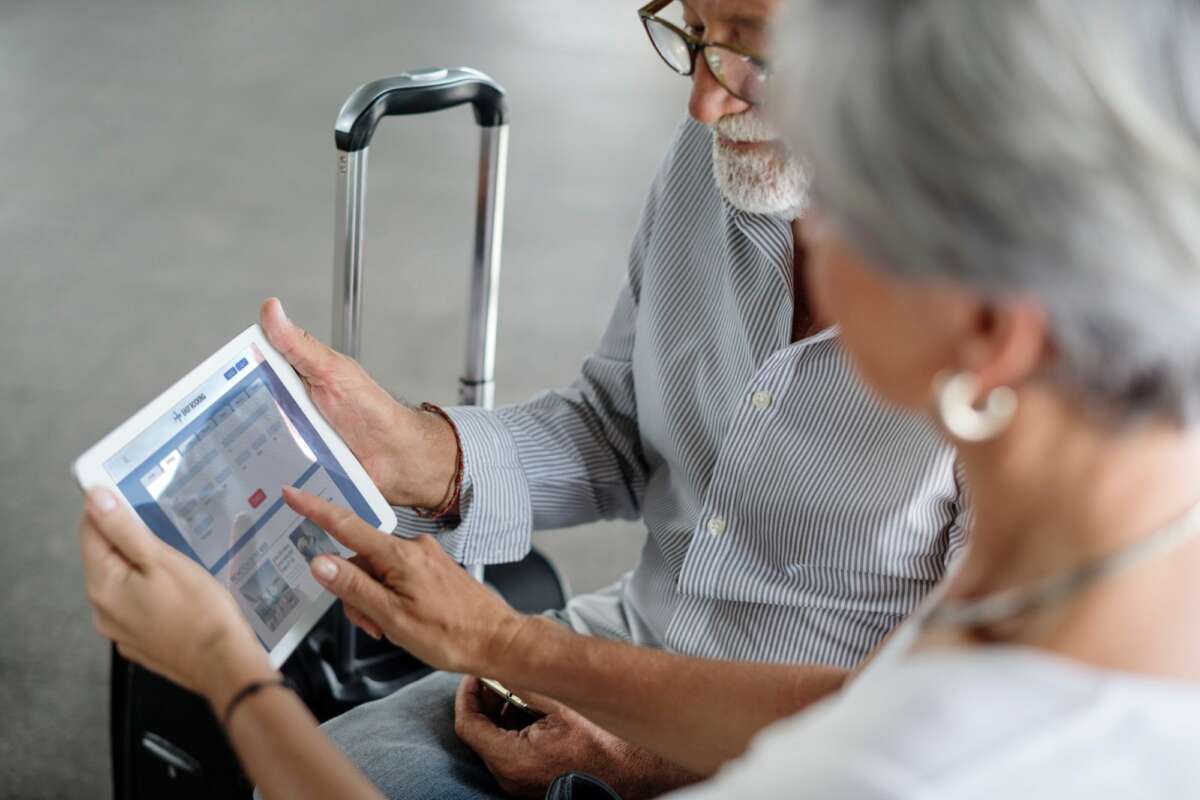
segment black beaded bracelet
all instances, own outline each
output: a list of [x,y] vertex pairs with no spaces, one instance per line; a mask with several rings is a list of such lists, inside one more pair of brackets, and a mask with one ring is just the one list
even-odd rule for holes
[[233,714],[239,704],[263,689],[273,687],[292,688],[290,683],[284,676],[272,679],[256,680],[251,682],[238,691],[228,703],[222,716],[222,725],[227,730]]

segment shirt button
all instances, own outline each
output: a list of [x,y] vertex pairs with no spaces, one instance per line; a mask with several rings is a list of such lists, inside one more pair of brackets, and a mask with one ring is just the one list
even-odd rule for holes
[[771,406],[773,398],[770,392],[766,391],[757,391],[752,394],[751,401],[753,406],[759,410],[765,410]]
[[721,536],[726,530],[726,522],[721,516],[713,516],[708,522],[706,527],[710,535],[717,537]]

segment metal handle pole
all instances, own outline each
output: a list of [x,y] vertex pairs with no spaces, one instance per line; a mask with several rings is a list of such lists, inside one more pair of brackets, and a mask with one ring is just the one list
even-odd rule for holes
[[333,308],[332,312],[333,328],[332,347],[356,359],[360,357],[361,333],[364,224],[367,159],[368,150],[364,148],[353,152],[338,151],[336,167],[337,173]]
[[479,172],[479,193],[475,225],[475,240],[470,289],[466,359],[460,385],[460,402],[465,405],[475,405],[489,409],[494,406],[495,354],[499,277],[501,256],[507,157],[508,125],[481,128]]

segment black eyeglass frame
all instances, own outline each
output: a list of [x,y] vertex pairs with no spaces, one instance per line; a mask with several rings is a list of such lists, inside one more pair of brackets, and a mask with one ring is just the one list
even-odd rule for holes
[[[639,18],[656,54],[674,73],[689,77],[695,73],[697,57],[709,48],[724,50],[746,59],[763,72],[764,76],[770,75],[770,68],[768,62],[754,53],[735,45],[706,41],[691,34],[672,23],[655,15],[676,0],[653,0],[638,10]],[[690,65],[688,71],[682,72],[675,68],[658,47],[649,28],[651,21],[667,28],[678,35],[687,46],[690,58]],[[731,94],[744,102],[758,105],[762,102],[745,97],[725,83],[721,77],[714,72],[713,76],[722,87]]]

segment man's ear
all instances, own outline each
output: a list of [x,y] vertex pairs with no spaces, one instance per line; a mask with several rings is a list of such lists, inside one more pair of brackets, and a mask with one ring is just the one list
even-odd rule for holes
[[976,376],[980,382],[981,396],[1000,386],[1020,387],[1043,368],[1051,353],[1048,327],[1044,308],[1030,297],[1012,297],[1001,300],[981,301],[971,313],[969,330],[960,346],[960,364]]

